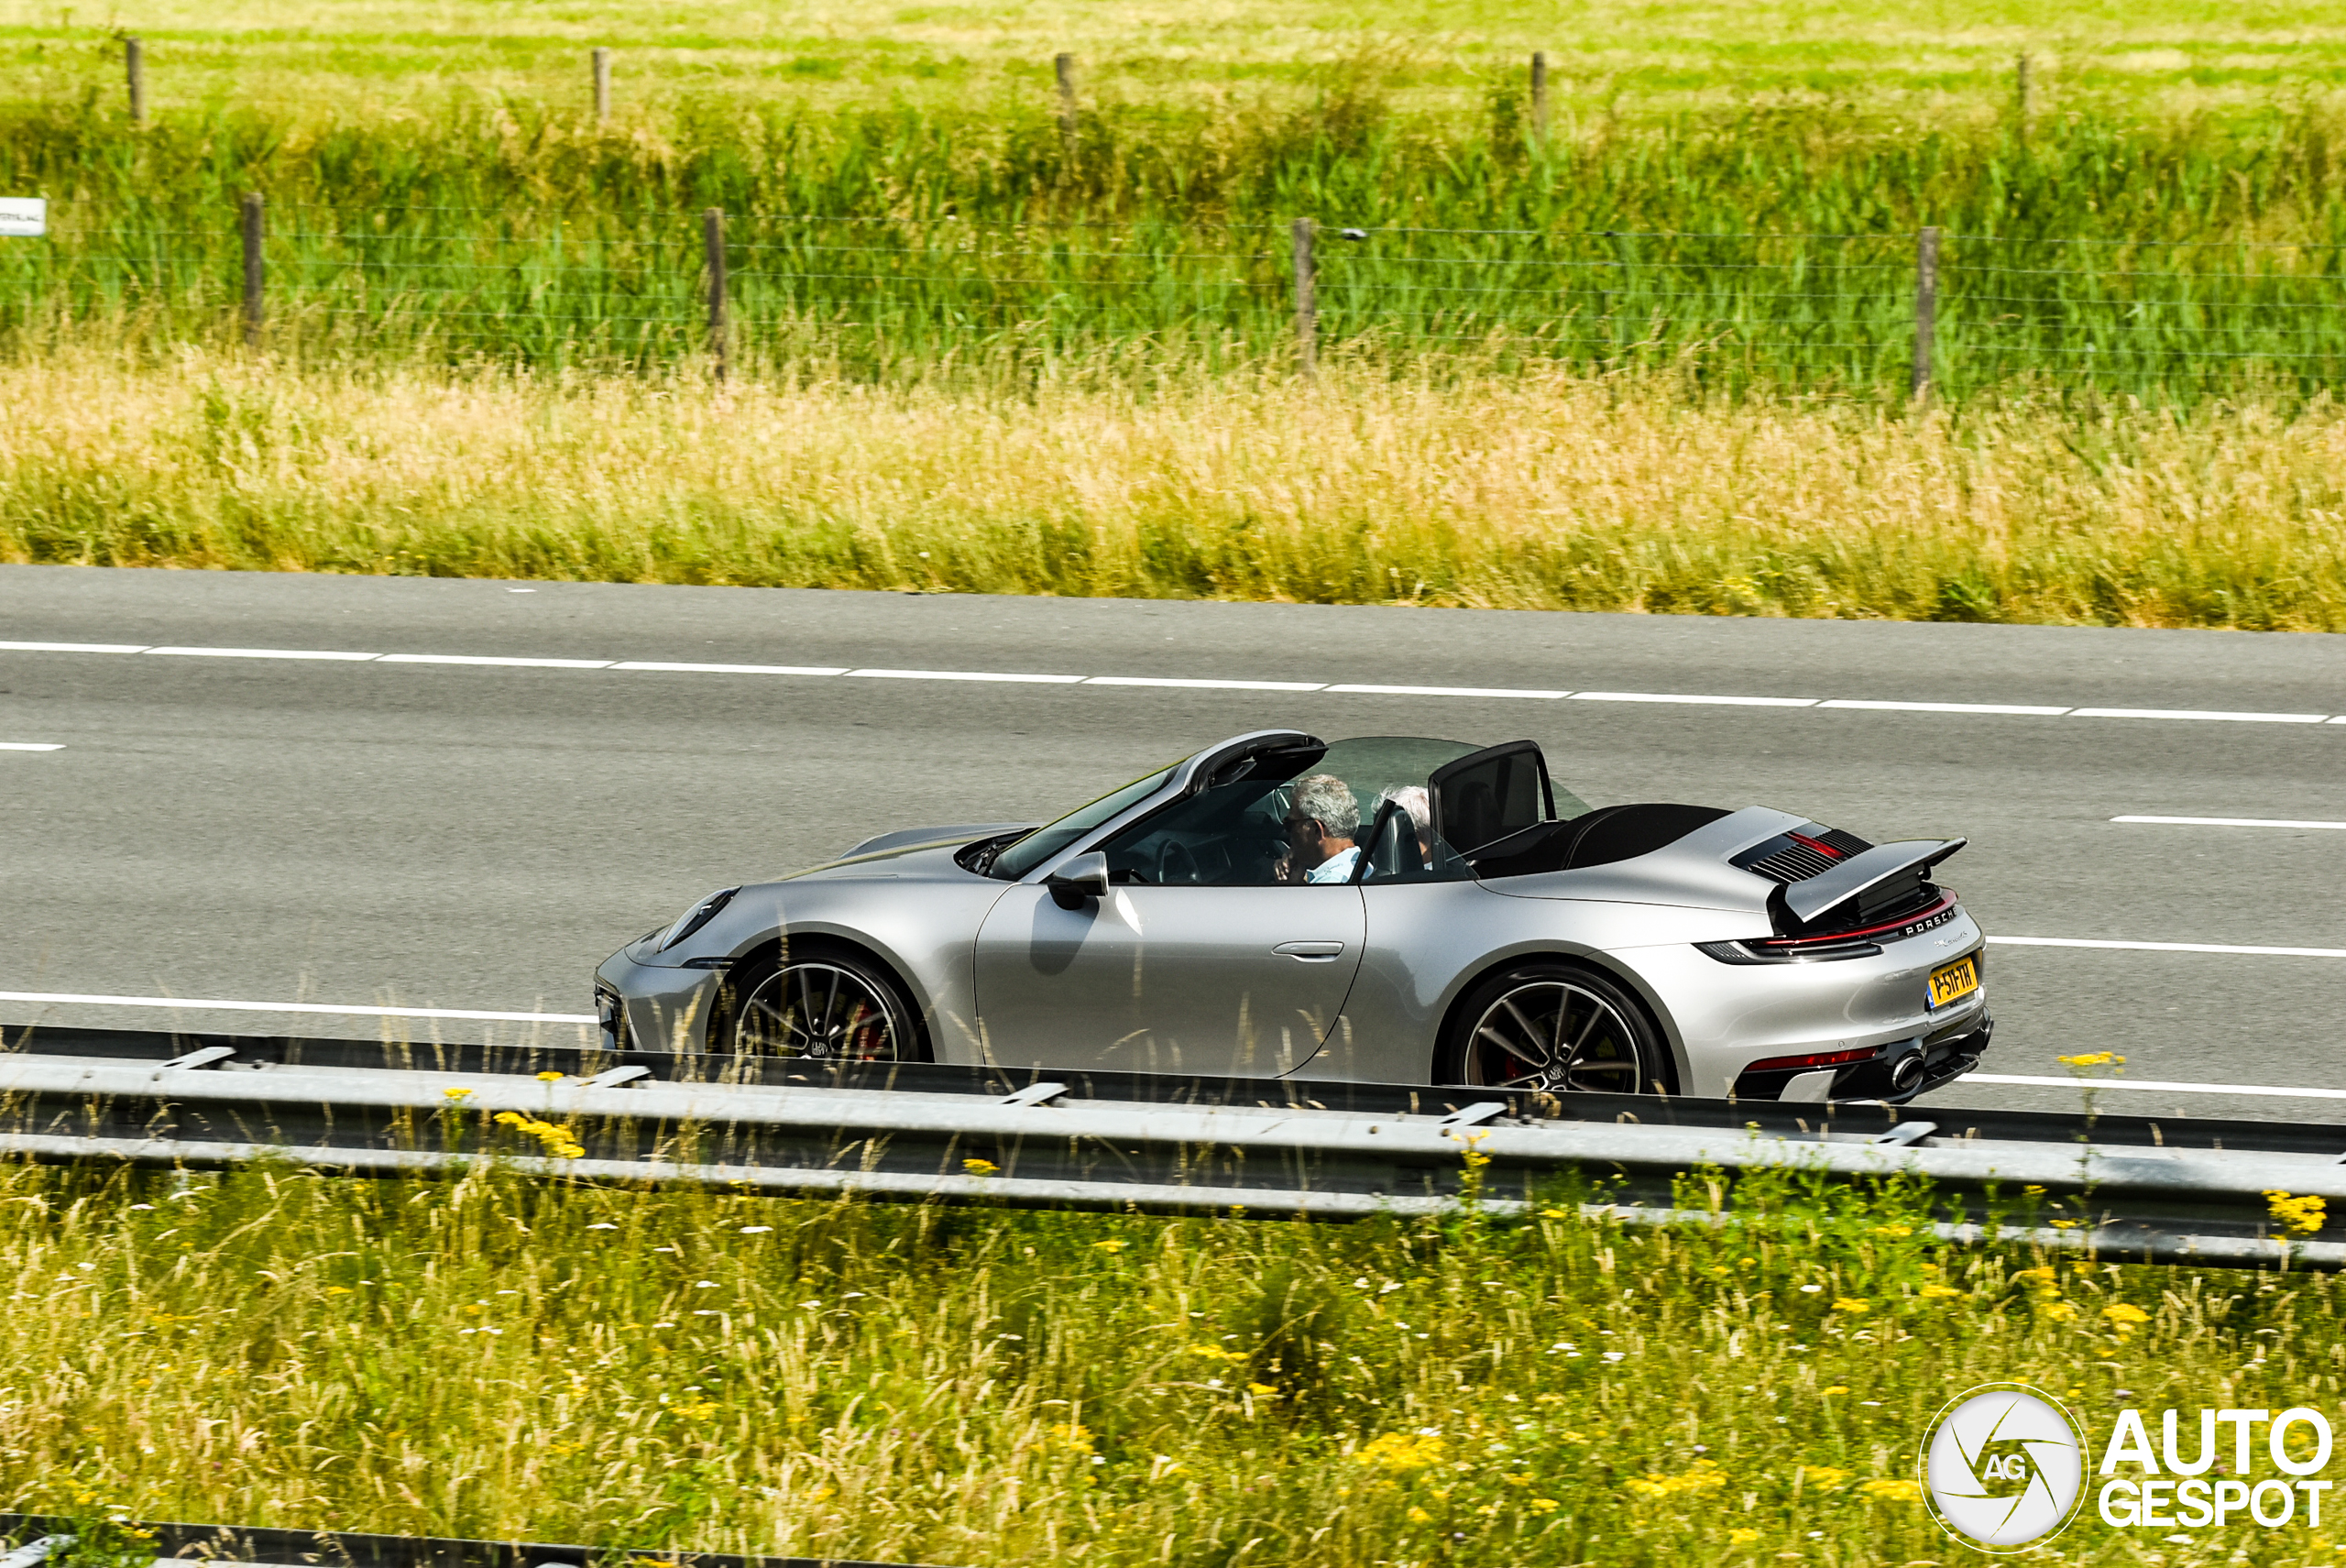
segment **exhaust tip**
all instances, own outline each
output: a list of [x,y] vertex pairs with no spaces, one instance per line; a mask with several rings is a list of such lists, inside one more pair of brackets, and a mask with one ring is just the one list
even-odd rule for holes
[[1918,1050],[1904,1056],[1891,1070],[1891,1080],[1896,1089],[1902,1091],[1919,1086],[1925,1075],[1926,1068],[1923,1054]]

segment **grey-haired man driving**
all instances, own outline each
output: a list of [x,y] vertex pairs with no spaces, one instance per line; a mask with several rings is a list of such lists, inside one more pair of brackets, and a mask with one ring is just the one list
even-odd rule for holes
[[1297,783],[1284,819],[1288,849],[1286,881],[1299,883],[1343,883],[1351,881],[1360,852],[1354,841],[1361,822],[1358,803],[1349,785],[1332,774],[1308,775]]

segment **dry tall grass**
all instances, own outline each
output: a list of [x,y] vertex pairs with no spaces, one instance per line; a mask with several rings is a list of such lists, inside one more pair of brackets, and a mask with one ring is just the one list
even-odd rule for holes
[[1070,373],[1009,395],[997,381],[880,390],[819,376],[711,389],[687,371],[665,380],[400,369],[306,369],[193,352],[159,363],[88,349],[0,368],[0,558],[20,562],[1809,616],[2346,630],[2346,412],[2227,404],[2180,413],[2118,404],[2081,412],[2047,398],[1916,415],[1873,406],[1706,402],[1683,386],[1526,374],[1433,384],[1337,369],[1314,385],[1270,375],[1163,380]]
[[[1927,1193],[1746,1178],[1727,1223],[1657,1230],[1583,1220],[1568,1202],[1517,1223],[1410,1221],[1345,1226],[871,1207],[601,1190],[487,1168],[443,1180],[356,1181],[263,1168],[225,1179],[9,1165],[0,1183],[0,1504],[27,1509],[244,1523],[954,1563],[1430,1568],[1436,1564],[1847,1564],[1952,1560],[1913,1483],[1914,1445],[1945,1399],[1983,1381],[2023,1378],[2067,1399],[2099,1442],[2121,1408],[2220,1407],[2335,1406],[2338,1277],[2124,1267],[1937,1244]],[[2330,1562],[2338,1527],[2258,1530],[2238,1514],[2177,1561]],[[2060,1544],[2068,1563],[2141,1563],[2147,1534],[2100,1528],[2090,1506]],[[2251,1480],[2273,1476],[2260,1437]],[[1689,1181],[1689,1206],[1724,1198]]]

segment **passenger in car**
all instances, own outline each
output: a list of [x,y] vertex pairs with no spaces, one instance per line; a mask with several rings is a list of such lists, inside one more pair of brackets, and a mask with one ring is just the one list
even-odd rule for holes
[[1360,823],[1359,805],[1349,785],[1336,776],[1322,773],[1307,776],[1297,783],[1284,819],[1288,850],[1284,880],[1293,883],[1343,883],[1350,882],[1359,853],[1354,839]]
[[1380,795],[1372,812],[1372,818],[1380,814],[1387,802],[1398,805],[1409,817],[1413,827],[1420,870],[1431,869],[1433,860],[1431,840],[1431,806],[1428,789],[1420,785],[1389,787]]

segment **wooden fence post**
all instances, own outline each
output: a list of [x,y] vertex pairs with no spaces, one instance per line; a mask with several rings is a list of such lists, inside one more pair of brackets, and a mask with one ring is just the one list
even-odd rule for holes
[[610,51],[608,48],[598,47],[592,50],[593,94],[596,118],[598,126],[608,121],[610,109]]
[[143,124],[145,120],[145,101],[142,40],[135,36],[124,38],[129,119],[134,126]]
[[1530,58],[1529,75],[1529,138],[1535,146],[1544,147],[1547,136],[1549,115],[1548,65],[1544,51],[1535,51]]
[[1310,218],[1297,218],[1292,225],[1293,254],[1293,283],[1299,370],[1308,378],[1316,373],[1316,268],[1314,249],[1315,225]]
[[1937,302],[1940,229],[1927,226],[1917,233],[1914,332],[1910,390],[1918,400],[1927,396],[1932,384]]
[[2024,141],[2028,136],[2032,109],[2031,100],[2030,59],[2027,53],[2022,52],[2015,59],[2015,100],[2016,120],[2020,138]]
[[264,268],[263,250],[264,230],[264,197],[258,192],[246,192],[241,201],[243,334],[246,346],[256,349],[260,345],[265,321]]
[[707,295],[707,338],[713,359],[713,377],[720,385],[727,378],[729,360],[728,281],[725,240],[725,216],[723,209],[713,207],[707,210],[703,220]]
[[1058,93],[1058,115],[1065,157],[1071,166],[1076,156],[1078,145],[1078,104],[1076,77],[1076,56],[1069,52],[1059,52],[1055,57],[1054,65]]

